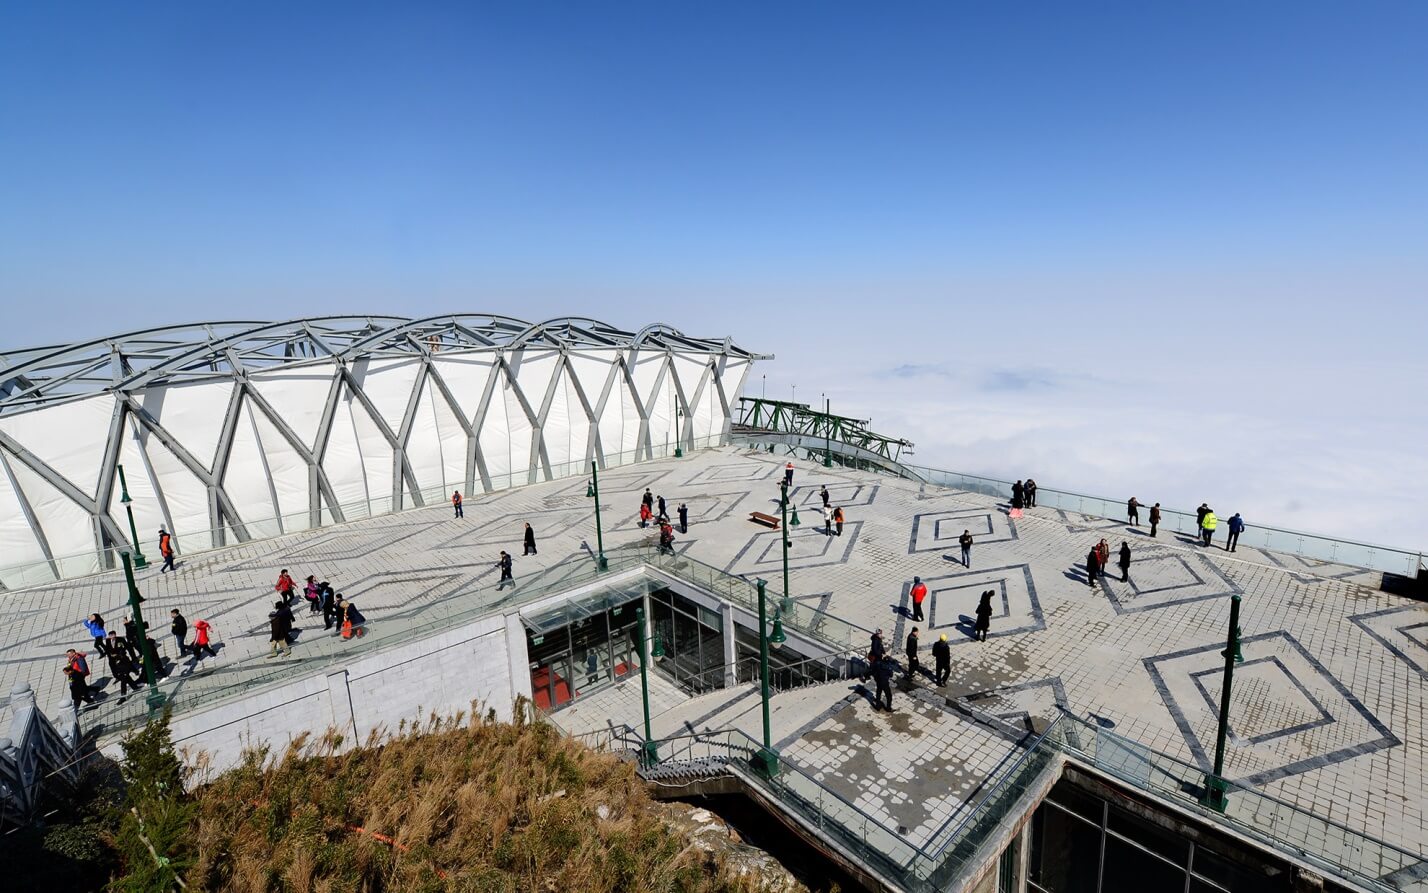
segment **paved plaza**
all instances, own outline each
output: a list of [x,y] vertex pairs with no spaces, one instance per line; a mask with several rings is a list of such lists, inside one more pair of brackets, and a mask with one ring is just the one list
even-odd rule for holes
[[[921,635],[924,665],[932,642],[944,632],[952,645],[953,674],[942,690],[924,678],[913,695],[898,691],[896,713],[877,713],[855,680],[781,693],[773,701],[774,739],[790,760],[919,842],[929,840],[1006,755],[1015,729],[1034,729],[1061,705],[1160,751],[1206,766],[1213,753],[1229,595],[1241,594],[1244,662],[1236,672],[1226,774],[1323,816],[1420,853],[1428,849],[1424,817],[1425,759],[1424,696],[1428,689],[1428,606],[1378,590],[1379,573],[1242,548],[1233,554],[1200,547],[1187,537],[1038,507],[1013,520],[1004,500],[799,461],[792,494],[803,523],[792,533],[792,594],[862,627],[884,629],[889,651],[899,656],[911,622],[909,589],[916,574],[929,586]],[[301,606],[294,658],[265,661],[274,580],[284,566],[300,581],[311,572],[357,600],[378,636],[382,625],[492,592],[499,548],[514,554],[517,583],[558,562],[589,559],[594,512],[583,478],[560,480],[467,500],[464,521],[443,505],[182,558],[177,575],[143,571],[144,611],[162,632],[172,606],[214,623],[223,647],[209,672],[256,663],[302,671],[301,654],[323,630]],[[677,543],[682,553],[738,575],[781,583],[779,535],[747,520],[752,510],[776,513],[783,458],[732,447],[612,470],[600,479],[607,548],[651,537],[635,523],[643,488],[689,507],[691,528]],[[92,647],[79,621],[93,610],[120,624],[126,612],[122,578],[114,574],[0,596],[5,631],[0,659],[4,687],[29,681],[47,706],[63,699],[63,650]],[[657,735],[732,725],[759,734],[758,696],[749,685],[692,699],[657,677],[652,695]],[[613,719],[638,725],[638,678],[559,713],[567,726],[590,729]],[[1113,575],[1088,587],[1083,567],[1087,551],[1104,536],[1115,553],[1124,540],[1134,552],[1129,582]],[[848,518],[841,538],[822,533],[818,489],[824,484]],[[991,632],[985,644],[970,636],[978,595],[994,591]],[[1008,731],[970,721],[947,703],[949,698],[1002,721]],[[537,530],[539,556],[520,556],[524,521]],[[970,568],[962,567],[957,539],[966,529],[976,537]],[[1208,493],[1222,517],[1236,506]]]

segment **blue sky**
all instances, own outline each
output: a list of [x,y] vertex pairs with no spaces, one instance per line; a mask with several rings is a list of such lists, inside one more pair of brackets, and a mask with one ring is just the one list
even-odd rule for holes
[[[780,357],[766,370],[774,387],[827,390],[852,412],[902,425],[930,462],[1007,473],[997,462],[1066,462],[1070,488],[1115,493],[1139,478],[1194,506],[1200,489],[1300,491],[1308,480],[1337,484],[1311,503],[1265,497],[1254,508],[1284,524],[1428,545],[1428,520],[1383,516],[1380,475],[1425,504],[1424,332],[1428,332],[1428,5],[1420,3],[980,4],[124,4],[77,2],[0,8],[0,298],[7,309],[0,347],[50,343],[165,322],[371,312],[495,311],[534,319],[579,313],[634,327],[659,318],[698,334],[726,334]],[[1214,471],[1182,467],[1193,432],[1223,440]],[[1095,458],[1132,429],[1156,463]],[[1030,424],[1021,447],[994,436],[1011,412]],[[1252,457],[1233,438],[1269,423]],[[1081,421],[1074,431],[1040,423],[1064,413]]]

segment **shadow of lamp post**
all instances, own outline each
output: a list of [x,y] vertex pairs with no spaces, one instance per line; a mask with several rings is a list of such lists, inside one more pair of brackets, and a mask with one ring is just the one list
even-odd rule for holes
[[141,546],[138,538],[131,505],[132,501],[127,491],[127,484],[122,463],[116,466],[121,485],[121,504],[124,505],[131,534],[132,548],[133,548],[132,559],[134,567],[138,569],[145,569],[148,563],[142,552]]
[[1226,649],[1222,653],[1225,658],[1213,771],[1205,777],[1205,789],[1201,800],[1202,804],[1221,813],[1225,811],[1228,802],[1227,783],[1223,776],[1224,760],[1233,672],[1235,664],[1243,661],[1240,645],[1239,613],[1241,604],[1241,596],[1235,593],[1232,598]]

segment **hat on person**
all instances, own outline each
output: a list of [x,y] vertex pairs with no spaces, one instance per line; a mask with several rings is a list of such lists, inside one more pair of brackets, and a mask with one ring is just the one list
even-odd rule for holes
[[940,641],[945,642],[947,641],[947,636],[945,633],[940,635]]

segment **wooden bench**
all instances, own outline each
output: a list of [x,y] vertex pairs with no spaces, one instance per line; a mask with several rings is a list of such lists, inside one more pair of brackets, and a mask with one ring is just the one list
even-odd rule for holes
[[780,529],[780,518],[756,511],[750,513],[750,520],[754,522],[767,526],[775,530]]

